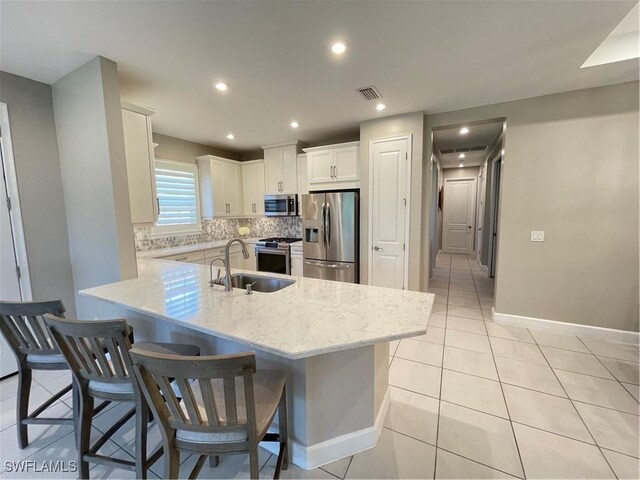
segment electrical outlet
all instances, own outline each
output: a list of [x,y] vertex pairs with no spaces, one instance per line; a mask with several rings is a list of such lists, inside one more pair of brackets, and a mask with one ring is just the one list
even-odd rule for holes
[[534,242],[543,242],[544,240],[544,231],[531,231],[531,241]]

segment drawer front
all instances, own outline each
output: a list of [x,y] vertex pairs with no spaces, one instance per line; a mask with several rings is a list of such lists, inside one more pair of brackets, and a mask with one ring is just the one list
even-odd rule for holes
[[192,252],[178,255],[174,255],[166,257],[162,257],[162,259],[167,260],[172,260],[180,262],[195,263],[201,263],[204,259],[204,251],[198,251],[196,252]]
[[[209,249],[204,251],[204,255],[206,259],[212,259],[218,257],[224,258],[225,252],[225,247],[218,247],[220,248]],[[230,254],[241,252],[241,247],[235,243],[230,249]],[[247,247],[249,248],[249,244]]]

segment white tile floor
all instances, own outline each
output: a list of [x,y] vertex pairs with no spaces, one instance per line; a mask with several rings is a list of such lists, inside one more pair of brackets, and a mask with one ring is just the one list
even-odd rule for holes
[[[291,466],[282,478],[599,478],[640,479],[639,438],[640,407],[638,403],[639,377],[638,347],[630,345],[495,324],[490,320],[494,283],[465,256],[441,255],[431,280],[431,292],[436,294],[436,302],[426,335],[390,344],[391,405],[377,447],[310,472]],[[17,449],[15,426],[15,377],[0,382],[0,456],[3,479],[30,476],[4,472],[5,460],[76,460],[71,428],[66,426],[30,426],[30,446],[24,450]],[[204,468],[199,478],[248,478],[247,456],[224,457],[217,469]],[[67,374],[38,372],[32,396],[35,403],[70,380]],[[132,424],[104,447],[105,454],[131,458],[133,437]],[[104,431],[118,414],[124,413],[127,405],[117,405],[103,412],[95,422],[95,432]],[[134,478],[128,471],[97,466],[91,470],[91,478]],[[261,478],[272,478],[276,457],[261,449]],[[69,395],[54,406],[52,414],[71,415]],[[187,476],[196,457],[184,458],[181,476]],[[162,477],[162,462],[153,466],[148,478]],[[153,426],[150,435],[150,449],[159,442],[159,431]],[[47,477],[75,478],[66,472]]]

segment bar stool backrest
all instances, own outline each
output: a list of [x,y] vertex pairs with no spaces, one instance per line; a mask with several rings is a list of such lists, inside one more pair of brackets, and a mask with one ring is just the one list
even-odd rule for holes
[[11,348],[18,357],[29,355],[55,355],[60,353],[52,339],[44,323],[43,315],[50,314],[62,317],[65,311],[63,304],[59,299],[54,301],[32,302],[0,302],[0,329]]
[[[253,375],[256,371],[255,353],[246,353],[230,355],[189,357],[161,354],[135,348],[130,353],[133,361],[135,374],[156,417],[162,424],[163,435],[174,430],[179,430],[207,434],[219,434],[220,442],[231,441],[234,449],[248,443],[247,439],[254,439],[256,434],[256,420],[253,385]],[[181,397],[181,403],[178,398],[178,392]]]
[[110,383],[132,383],[132,368],[131,359],[128,352],[131,348],[131,342],[129,338],[130,329],[124,319],[96,321],[69,320],[45,314],[45,322],[54,339],[68,363],[74,375],[81,381],[94,381]]

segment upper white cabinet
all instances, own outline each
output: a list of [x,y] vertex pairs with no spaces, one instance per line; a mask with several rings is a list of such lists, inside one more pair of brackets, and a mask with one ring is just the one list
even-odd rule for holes
[[126,160],[131,217],[132,223],[154,223],[157,215],[156,204],[154,166],[154,157],[152,135],[151,116],[155,111],[122,103],[122,112]]
[[298,212],[302,215],[302,194],[308,194],[309,192],[307,173],[307,160],[305,153],[297,155],[298,179]]
[[307,169],[308,187],[310,191],[333,189],[346,189],[359,188],[360,184],[359,167],[359,142],[350,142],[342,144],[323,146],[303,149],[307,156]]
[[201,209],[203,217],[237,217],[243,215],[242,174],[240,162],[235,161],[209,155],[197,157],[199,170]]
[[242,177],[243,205],[244,215],[251,216],[264,215],[265,176],[264,160],[251,161],[243,162],[241,167]]
[[265,189],[265,194],[296,194],[298,190],[297,181],[297,165],[298,143],[296,143],[264,147]]

